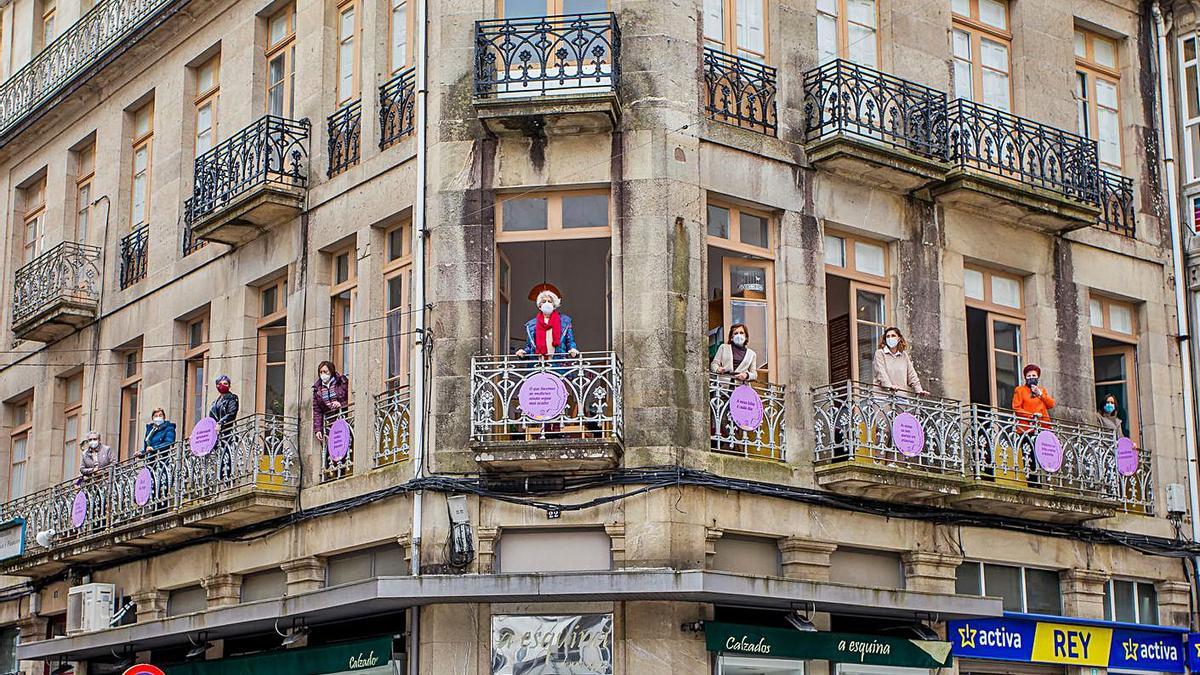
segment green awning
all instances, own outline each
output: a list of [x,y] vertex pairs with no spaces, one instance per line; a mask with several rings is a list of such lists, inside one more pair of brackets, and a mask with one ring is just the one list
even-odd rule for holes
[[277,651],[246,656],[194,662],[164,668],[166,675],[324,675],[351,672],[361,675],[374,675],[370,672],[388,666],[391,659],[392,639],[389,635],[363,640],[331,645]]
[[713,652],[784,658],[932,669],[948,666],[951,662],[950,643],[943,641],[912,640],[883,636],[828,632],[810,632],[714,622],[705,622],[706,649]]

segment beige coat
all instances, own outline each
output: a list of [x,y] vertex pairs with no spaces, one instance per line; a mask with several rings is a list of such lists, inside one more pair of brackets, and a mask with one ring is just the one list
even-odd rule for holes
[[919,394],[925,393],[907,350],[896,353],[886,349],[880,349],[875,352],[873,361],[874,371],[874,384],[883,388]]
[[758,368],[756,353],[747,346],[745,355],[741,362],[735,367],[733,363],[733,355],[731,346],[727,343],[721,343],[710,365],[711,371],[715,373],[722,367],[726,373],[748,373],[750,381],[756,380]]

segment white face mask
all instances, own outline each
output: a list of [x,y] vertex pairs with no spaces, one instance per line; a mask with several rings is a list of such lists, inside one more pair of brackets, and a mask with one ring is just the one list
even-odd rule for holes
[[732,336],[732,340],[735,345],[739,346],[743,346],[746,341],[746,335],[738,333]]
[[542,313],[548,316],[554,311],[554,306],[552,302],[546,301],[548,302],[543,302],[540,306]]
[[889,349],[895,350],[900,342],[899,338],[894,336],[890,336],[886,338],[886,344]]
[[152,418],[152,420],[153,424],[157,426],[163,424],[165,420],[165,418],[155,416],[157,417]]
[[88,446],[93,449],[98,448],[100,444],[98,439],[93,439],[88,441]]
[[328,373],[323,372],[319,374],[321,382],[326,384],[332,379],[332,375]]

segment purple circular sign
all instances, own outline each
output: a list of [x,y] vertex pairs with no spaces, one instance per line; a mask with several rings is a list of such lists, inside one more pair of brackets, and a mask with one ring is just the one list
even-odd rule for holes
[[549,420],[561,415],[566,408],[567,400],[567,390],[565,384],[561,378],[555,374],[548,372],[542,372],[532,375],[523,382],[518,393],[518,400],[520,408],[527,416],[537,421]]
[[344,419],[339,418],[332,423],[329,428],[327,440],[327,450],[329,458],[335,462],[339,462],[346,458],[350,451],[352,438],[352,431],[350,426]]
[[1136,449],[1130,438],[1122,437],[1118,439],[1116,447],[1116,460],[1118,472],[1123,476],[1131,476],[1137,473],[1138,465],[1138,458]]
[[905,412],[897,415],[893,419],[891,431],[893,445],[901,454],[907,457],[916,457],[922,453],[925,445],[925,435],[923,427],[918,419],[910,413]]
[[87,496],[83,490],[77,492],[72,502],[70,520],[72,526],[77,528],[82,526],[86,520],[88,501]]
[[153,479],[150,470],[144,466],[136,475],[134,487],[134,500],[137,506],[145,506],[149,501],[151,496],[153,484]]
[[762,423],[764,414],[762,401],[759,395],[751,386],[745,384],[735,387],[730,395],[729,402],[730,417],[741,430],[753,431],[758,429]]
[[210,417],[205,417],[198,421],[194,427],[189,437],[189,447],[192,454],[199,457],[209,454],[215,446],[217,438],[218,428],[216,420]]
[[1063,456],[1063,451],[1060,441],[1054,433],[1048,430],[1043,430],[1037,435],[1034,449],[1037,462],[1042,469],[1051,473],[1057,472],[1061,467]]

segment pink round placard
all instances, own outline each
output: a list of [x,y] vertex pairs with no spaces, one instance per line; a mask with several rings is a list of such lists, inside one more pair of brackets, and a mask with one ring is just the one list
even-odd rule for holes
[[339,462],[346,458],[350,450],[352,437],[352,431],[349,424],[344,419],[338,418],[329,427],[327,442],[327,451],[330,459],[336,462]]
[[925,433],[919,420],[909,412],[897,414],[893,420],[891,432],[893,445],[901,454],[907,457],[916,457],[922,453],[925,445]]
[[1042,469],[1048,472],[1055,473],[1061,468],[1063,457],[1063,451],[1060,441],[1054,433],[1048,430],[1043,430],[1037,435],[1034,449],[1037,462]]
[[757,430],[762,424],[764,413],[761,397],[751,386],[745,384],[735,387],[729,396],[729,409],[730,417],[740,429],[748,431]]
[[215,446],[218,432],[217,421],[210,417],[205,417],[198,421],[194,427],[189,437],[189,447],[192,454],[199,457],[209,454]]
[[84,491],[80,490],[74,497],[72,502],[70,519],[72,526],[77,528],[82,526],[86,520],[88,501],[87,496]]
[[559,376],[550,372],[541,372],[532,375],[523,382],[518,393],[518,400],[520,408],[528,417],[540,421],[549,420],[561,415],[565,409],[567,402],[567,390],[565,384]]
[[149,501],[151,496],[153,484],[153,479],[150,470],[144,467],[136,474],[134,489],[134,501],[139,506],[145,506]]
[[1119,474],[1123,476],[1131,476],[1137,473],[1138,467],[1138,458],[1136,448],[1131,440],[1125,436],[1118,439],[1116,447],[1116,461]]

